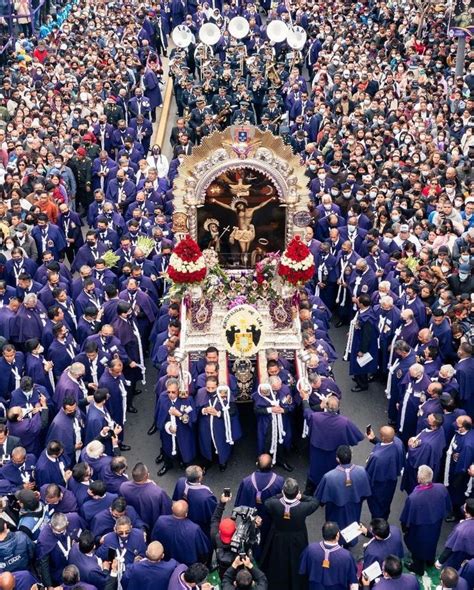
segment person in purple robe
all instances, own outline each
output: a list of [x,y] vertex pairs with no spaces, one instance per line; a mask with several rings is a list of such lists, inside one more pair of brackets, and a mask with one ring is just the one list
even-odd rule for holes
[[437,545],[440,536],[441,528],[444,519],[451,510],[451,503],[447,489],[441,484],[433,483],[433,470],[427,465],[419,465],[417,472],[418,484],[407,498],[400,517],[405,543],[412,555],[412,562],[407,566],[409,570],[420,576],[424,575],[425,567],[433,565],[435,560]]
[[202,530],[209,538],[211,518],[217,505],[217,498],[208,486],[203,484],[204,473],[202,468],[197,465],[191,465],[186,468],[185,476],[178,479],[173,493],[172,500],[176,501],[181,499],[186,501],[188,506],[187,513],[189,519],[201,527]]
[[95,542],[93,534],[89,530],[85,530],[80,533],[78,542],[73,545],[70,551],[68,560],[69,564],[65,570],[69,568],[74,568],[77,572],[77,577],[81,580],[80,587],[85,584],[89,584],[98,590],[113,590],[116,586],[116,576],[111,576],[111,570],[115,575],[117,572],[116,566],[112,569],[110,562],[102,563],[95,553]]
[[132,448],[123,442],[123,429],[126,421],[127,407],[127,398],[129,395],[129,388],[123,374],[123,362],[119,359],[113,359],[109,364],[109,368],[105,370],[99,382],[99,388],[108,390],[108,397],[106,403],[106,407],[111,417],[115,424],[121,427],[119,435],[119,448],[123,451],[128,451]]
[[24,369],[24,356],[22,352],[17,351],[12,344],[5,344],[2,349],[2,355],[0,358],[0,398],[4,400],[10,400],[11,392],[20,386],[20,382]]
[[142,345],[147,342],[152,327],[158,314],[158,309],[150,295],[140,289],[136,280],[131,278],[126,281],[125,286],[127,288],[119,293],[119,299],[128,302],[131,307],[135,321],[139,329]]
[[44,354],[44,349],[39,338],[34,338],[25,342],[25,349],[26,353],[25,362],[25,374],[29,376],[35,384],[44,387],[47,391],[50,397],[52,397],[55,387],[53,372],[53,362],[45,359]]
[[[164,559],[165,555],[163,545],[156,540],[148,545],[145,558],[127,568],[121,582],[123,590],[131,590],[137,588],[141,590],[154,590],[161,589],[166,590],[175,569],[179,564],[175,559],[171,559],[168,551],[166,554],[166,562]],[[178,590],[178,586],[174,586],[175,590]]]
[[66,515],[58,512],[52,515],[50,522],[41,529],[37,543],[36,550],[36,566],[41,580],[46,587],[52,587],[61,584],[62,578],[62,572],[64,568],[68,563],[69,554],[73,545],[78,539],[81,530],[82,524],[80,517],[73,513]]
[[92,468],[94,476],[94,480],[101,479],[103,471],[111,463],[111,457],[105,454],[105,446],[98,440],[93,440],[84,447],[81,452],[80,460],[85,462]]
[[455,421],[456,430],[454,436],[451,440],[447,449],[445,460],[443,483],[448,489],[453,507],[453,514],[448,517],[448,522],[453,522],[464,517],[464,512],[463,507],[466,500],[465,492],[469,482],[470,477],[468,473],[468,469],[474,462],[474,431],[472,427],[472,419],[468,416],[459,416]]
[[[420,585],[416,576],[412,574],[403,574],[403,564],[400,558],[395,555],[388,555],[384,562],[382,570],[383,575],[376,584],[377,590],[420,590]],[[362,576],[362,588],[369,588],[371,584],[368,578]]]
[[130,520],[126,515],[117,519],[113,532],[108,533],[103,537],[102,542],[96,552],[97,557],[103,560],[107,560],[109,552],[109,550],[115,550],[116,556],[118,563],[118,581],[120,582],[121,578],[127,567],[133,563],[137,557],[145,558],[146,546],[144,535],[142,530],[133,528]]
[[208,467],[212,462],[213,456],[217,456],[220,471],[225,471],[235,442],[241,437],[240,425],[238,421],[238,412],[235,402],[231,401],[230,391],[227,386],[218,386],[217,378],[209,377],[206,381],[206,388],[199,389],[195,398],[196,409],[198,416],[198,438],[200,451]]
[[122,483],[128,481],[128,477],[126,474],[128,467],[126,458],[122,456],[113,456],[109,465],[105,467],[102,473],[101,478],[106,486],[107,491],[118,495]]
[[312,412],[308,402],[309,396],[308,392],[301,392],[304,416],[309,428],[310,456],[310,464],[308,478],[306,485],[306,491],[312,494],[319,484],[325,474],[337,466],[336,453],[337,448],[342,445],[355,446],[365,438],[353,422],[346,417],[339,414],[340,403],[336,396],[332,396],[327,400],[325,412]]
[[67,483],[67,489],[71,491],[76,498],[79,505],[86,501],[88,497],[88,489],[92,478],[93,470],[86,462],[82,461],[74,466],[72,470],[72,474]]
[[460,576],[468,582],[468,588],[474,588],[474,558],[473,558],[464,562],[459,571]]
[[139,462],[134,467],[132,471],[132,480],[122,484],[120,488],[120,495],[124,497],[129,505],[133,506],[150,532],[158,518],[163,514],[171,514],[171,500],[164,490],[158,486],[155,482],[149,479],[149,471],[145,464]]
[[384,560],[390,555],[395,555],[401,559],[404,557],[404,551],[402,533],[398,527],[391,525],[383,518],[374,518],[370,523],[370,528],[361,527],[364,535],[369,536],[370,540],[364,545],[363,566],[363,570],[377,561],[382,569]]
[[197,562],[188,567],[183,564],[178,564],[175,568],[170,578],[167,590],[189,590],[189,588],[196,587],[206,582],[209,572],[208,568],[204,564]]
[[[418,409],[418,413],[416,431],[416,435],[428,426],[428,416],[433,413],[443,414],[443,407],[441,403],[441,397],[443,393],[443,388],[442,384],[436,381],[433,381],[428,384],[426,391],[425,401],[422,399]],[[452,436],[446,437],[446,441],[448,444]],[[443,428],[446,434],[446,430],[444,427],[444,421],[443,423]]]
[[143,83],[145,87],[145,95],[148,99],[150,104],[151,121],[154,122],[156,118],[156,108],[162,106],[162,97],[159,84],[161,79],[159,75],[159,64],[150,60],[149,65],[145,71],[143,78]]
[[19,446],[12,450],[10,461],[7,461],[0,470],[0,491],[5,494],[10,493],[14,493],[18,490],[25,489],[34,489],[35,485],[35,472],[36,458],[34,455],[27,453],[25,448]]
[[41,499],[45,505],[46,509],[50,515],[56,512],[67,514],[72,512],[76,513],[78,510],[78,506],[77,499],[71,491],[62,486],[58,486],[57,484],[52,483],[50,484],[45,484],[39,489]]
[[[325,507],[325,516],[327,521],[334,521],[342,529],[355,522],[359,522],[363,503],[372,494],[368,476],[364,468],[353,464],[351,447],[347,445],[340,445],[336,451],[337,467],[324,475],[317,488],[315,494],[316,499]],[[357,542],[357,538],[345,544],[353,547]]]
[[183,398],[179,392],[179,380],[170,377],[166,382],[167,395],[161,395],[158,399],[156,425],[160,432],[161,444],[161,454],[163,465],[157,475],[164,475],[173,465],[173,458],[177,457],[182,465],[193,462],[196,455],[195,432],[195,425],[197,418],[194,400],[188,396]]
[[63,400],[61,409],[54,418],[48,430],[46,438],[47,443],[53,440],[60,440],[64,448],[64,457],[68,467],[72,467],[77,461],[80,455],[80,451],[84,443],[84,421],[83,416],[77,405],[75,398],[71,396],[65,396]]
[[42,397],[46,398],[48,407],[51,411],[53,408],[53,404],[47,390],[42,386],[36,384],[30,376],[24,376],[20,382],[20,387],[12,392],[10,402],[10,407],[20,407],[24,409],[28,412],[32,411],[36,407],[41,406],[40,401]]
[[123,497],[116,497],[110,506],[98,512],[92,519],[90,526],[90,528],[96,539],[101,537],[107,533],[112,532],[114,529],[117,519],[122,516],[126,516],[130,519],[133,528],[145,530],[145,525],[138,515],[136,511],[133,507],[128,505]]
[[390,426],[382,426],[379,433],[380,437],[378,439],[371,429],[367,436],[370,442],[375,445],[366,462],[366,470],[369,478],[372,494],[367,501],[369,509],[373,518],[389,519],[391,505],[396,489],[398,478],[404,466],[405,460],[405,452],[402,441],[395,434],[395,430]]
[[20,303],[19,299],[13,296],[13,297],[9,299],[8,303],[0,307],[0,333],[6,340],[10,341],[14,322],[18,310],[20,306]]
[[248,506],[252,508],[256,508],[262,521],[260,526],[261,538],[261,545],[263,545],[271,523],[270,517],[266,511],[264,503],[269,498],[281,493],[284,482],[284,478],[272,471],[272,456],[264,453],[259,456],[257,460],[257,470],[242,480],[237,491],[235,499],[235,506]]
[[72,336],[69,332],[69,330],[65,323],[60,321],[53,328],[53,341],[49,346],[47,352],[47,359],[53,362],[53,373],[56,380],[58,380],[66,368],[70,366],[74,358],[79,352],[77,344]]
[[80,511],[81,515],[89,525],[94,517],[103,510],[109,508],[117,497],[117,495],[107,491],[105,484],[102,480],[98,479],[90,483],[88,491],[88,499],[82,503]]
[[430,414],[427,419],[428,423],[428,427],[416,436],[408,440],[408,451],[404,470],[401,483],[401,490],[411,494],[417,483],[417,474],[418,468],[422,465],[428,465],[433,471],[437,479],[441,468],[442,458],[446,444],[444,432],[442,428],[443,416],[440,414]]
[[400,400],[397,404],[397,418],[398,434],[401,440],[406,444],[409,439],[417,434],[417,421],[420,404],[426,400],[428,387],[431,382],[429,378],[425,376],[423,365],[416,363],[411,365],[407,373],[401,380],[399,385],[400,391]]
[[326,521],[322,528],[322,541],[318,543],[310,543],[301,554],[299,565],[299,573],[307,581],[309,590],[325,590],[329,588],[333,590],[352,590],[358,588],[356,561],[349,551],[340,545],[341,535],[337,522]]
[[[416,356],[415,352],[411,347],[408,342],[402,340],[395,336],[392,343],[390,355],[387,367],[388,369],[388,377],[385,392],[388,400],[388,417],[390,425],[396,425],[398,416],[397,405],[400,401],[401,395],[401,381],[408,371],[410,366],[416,363]],[[405,310],[405,313],[411,313]]]
[[436,563],[437,568],[449,566],[456,569],[460,568],[464,561],[468,560],[474,557],[474,498],[467,498],[463,508],[464,514],[464,520],[460,521],[450,534],[446,542],[443,550]]
[[7,423],[10,434],[19,438],[22,445],[28,453],[32,453],[37,457],[39,456],[43,447],[41,435],[42,431],[46,429],[48,424],[49,415],[46,398],[42,397],[40,401],[40,408],[36,407],[32,410],[28,411],[20,407],[10,407],[7,413]]
[[28,293],[25,297],[16,314],[11,330],[11,338],[13,342],[22,345],[28,340],[32,338],[41,338],[43,330],[47,320],[47,315],[45,309],[34,293]]
[[473,420],[474,418],[474,359],[472,356],[472,345],[467,342],[460,343],[457,353],[459,360],[455,366],[456,372],[456,376],[459,386],[459,393],[460,405]]
[[414,317],[413,311],[409,309],[404,309],[401,313],[400,317],[401,321],[399,339],[407,342],[410,346],[414,347],[418,340],[418,334],[420,329]]
[[[350,363],[349,372],[356,382],[355,386],[351,388],[351,391],[356,392],[366,391],[369,386],[369,374],[377,373],[378,361],[378,348],[377,344],[378,330],[378,322],[375,313],[371,308],[370,296],[367,292],[363,292],[356,299],[356,305],[358,310],[351,322],[349,335],[346,349],[346,353]],[[366,262],[362,260],[358,260],[356,264],[360,266],[363,262],[367,266]],[[366,358],[369,360],[360,365],[361,360]]]
[[163,515],[158,518],[151,533],[151,539],[154,541],[159,541],[163,546],[167,556],[187,565],[197,562],[201,562],[206,563],[211,555],[212,549],[209,538],[202,530],[200,526],[191,520],[188,516],[188,503],[184,500],[178,500],[173,503],[171,515]]
[[[10,587],[16,590],[30,590],[33,588],[37,587],[38,581],[32,574],[29,570],[21,570],[11,573],[6,571],[0,575],[0,579],[5,589]],[[14,579],[14,586],[8,586],[8,584],[5,584],[5,575],[8,581],[8,576],[12,576]]]
[[57,409],[59,410],[63,405],[65,398],[72,398],[79,407],[80,408],[85,408],[89,402],[89,393],[83,379],[85,372],[85,368],[83,364],[79,363],[73,363],[65,369],[60,376],[57,383],[53,398]]
[[85,430],[84,435],[84,443],[87,444],[101,436],[105,429],[111,434],[102,440],[105,448],[106,454],[111,456],[113,453],[113,439],[120,433],[121,427],[115,423],[107,408],[107,402],[109,398],[109,393],[108,389],[100,387],[94,391],[93,397],[93,401],[89,406],[86,416]]
[[65,485],[71,473],[67,470],[68,464],[68,459],[64,455],[64,445],[58,440],[51,440],[38,458],[36,465],[35,479],[38,487],[50,483],[55,483],[58,485]]

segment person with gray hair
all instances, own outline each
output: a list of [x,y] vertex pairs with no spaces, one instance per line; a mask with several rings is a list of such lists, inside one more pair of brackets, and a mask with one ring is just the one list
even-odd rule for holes
[[287,478],[284,483],[282,493],[265,501],[265,507],[272,519],[273,528],[268,537],[261,559],[262,569],[266,574],[269,582],[269,588],[290,588],[295,589],[300,587],[300,581],[298,572],[300,555],[308,544],[308,535],[306,525],[306,519],[318,509],[319,502],[311,496],[302,495],[298,482],[293,478]]
[[46,587],[53,587],[62,584],[62,574],[63,570],[68,564],[69,553],[73,544],[78,541],[82,528],[82,521],[78,514],[74,513],[64,514],[56,511],[52,516],[50,522],[41,529],[37,543],[37,560],[36,564],[41,580]]
[[409,570],[420,576],[424,574],[425,568],[432,565],[435,560],[437,545],[440,536],[443,520],[451,511],[451,502],[448,491],[444,485],[439,483],[432,483],[434,474],[432,468],[425,464],[421,464],[417,470],[417,478],[418,484],[407,498],[400,518],[405,542],[412,555],[412,560],[407,566]]
[[416,435],[417,431],[417,421],[419,408],[422,402],[427,396],[427,391],[431,381],[424,373],[424,366],[418,363],[414,363],[409,369],[407,374],[402,378],[400,387],[401,393],[400,400],[397,404],[399,437],[406,443],[412,437]]
[[73,362],[62,374],[58,380],[54,394],[54,400],[57,407],[61,407],[65,398],[68,397],[73,397],[80,408],[83,409],[93,400],[93,397],[89,395],[86,385],[83,380],[86,371],[84,364],[77,362]]

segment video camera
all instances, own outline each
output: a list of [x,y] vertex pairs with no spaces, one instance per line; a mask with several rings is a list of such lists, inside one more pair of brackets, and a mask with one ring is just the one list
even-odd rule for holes
[[259,544],[260,540],[260,532],[255,522],[258,513],[257,509],[245,506],[234,507],[231,518],[236,521],[236,529],[231,540],[230,544],[232,552],[236,553],[239,555],[247,555],[253,546]]

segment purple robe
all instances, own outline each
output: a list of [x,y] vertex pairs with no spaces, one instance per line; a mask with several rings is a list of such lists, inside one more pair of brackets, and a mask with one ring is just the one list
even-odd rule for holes
[[418,340],[418,334],[420,329],[415,319],[410,324],[402,323],[401,333],[400,331],[399,339],[403,340],[408,343],[412,348],[417,344]]
[[106,369],[99,381],[99,388],[104,388],[108,389],[110,396],[106,403],[106,408],[115,422],[123,427],[126,421],[127,391],[127,387],[123,373],[117,377],[113,376],[108,369]]
[[49,458],[45,449],[38,458],[36,465],[36,481],[38,488],[45,484],[51,483],[55,483],[60,486],[64,486],[66,482],[64,477],[64,473],[68,467],[67,460],[64,456],[64,454],[57,458]]
[[152,531],[151,538],[154,541],[159,541],[163,544],[166,556],[175,559],[180,563],[190,565],[199,561],[206,561],[209,555],[212,550],[210,540],[202,530],[199,525],[195,523],[188,518],[183,519],[179,519],[172,515],[163,515],[158,518]]
[[105,535],[104,541],[96,551],[97,556],[102,560],[106,560],[108,556],[108,549],[114,549],[125,550],[124,559],[125,565],[127,566],[134,562],[135,558],[138,556],[145,557],[146,547],[143,531],[136,529],[132,529],[128,537],[119,537],[114,531]]
[[106,492],[105,495],[99,498],[90,498],[84,502],[81,507],[81,514],[90,526],[91,522],[96,515],[105,509],[109,509],[115,499],[118,497],[117,494]]
[[47,319],[47,315],[42,305],[33,309],[27,308],[22,304],[18,310],[12,327],[12,331],[11,335],[14,342],[23,343],[32,338],[36,338],[41,339],[43,330]]
[[29,571],[25,570],[22,570],[11,573],[15,579],[15,590],[30,590],[33,585],[38,583],[38,582]]
[[379,562],[381,568],[386,557],[390,555],[396,555],[402,560],[404,556],[404,550],[402,536],[400,529],[396,526],[390,525],[390,535],[385,539],[378,539],[374,537],[366,544],[364,552],[363,565],[363,570],[375,562]]
[[[337,545],[335,546],[322,542],[318,543],[311,543],[305,548],[301,555],[299,573],[309,580],[309,590],[347,590],[351,584],[357,584],[357,568],[355,560],[349,551]],[[323,562],[326,558],[328,552],[329,567],[323,567]]]
[[157,405],[157,412],[156,425],[160,432],[160,436],[162,445],[162,450],[168,459],[171,459],[173,451],[173,436],[167,432],[167,426],[170,422],[169,410],[173,406],[184,415],[188,416],[188,422],[184,423],[176,417],[176,425],[177,431],[175,435],[176,447],[176,452],[180,455],[183,462],[188,464],[192,462],[196,456],[195,425],[197,419],[194,401],[191,397],[185,399],[177,398],[173,403],[167,394],[159,397]]
[[453,551],[443,563],[443,567],[451,566],[456,569],[459,569],[464,561],[474,557],[474,519],[470,519],[459,522],[449,536],[444,547]]
[[[166,590],[173,573],[178,564],[174,559],[169,559],[169,554],[166,561],[152,562],[147,559],[141,560],[140,562],[132,564],[126,571],[121,581],[122,587],[126,590],[133,590],[138,588],[141,590]],[[177,585],[173,588],[177,590]]]
[[23,418],[22,420],[15,422],[7,421],[10,435],[15,436],[20,438],[21,444],[26,450],[29,453],[39,456],[43,447],[40,434],[43,428],[42,419],[42,412],[38,412],[30,418]]
[[104,470],[110,463],[112,458],[108,455],[104,454],[97,458],[93,458],[88,455],[85,448],[81,452],[80,460],[88,463],[93,470],[93,475],[95,480],[100,479]]
[[46,505],[48,509],[52,512],[58,512],[66,514],[73,512],[76,513],[78,510],[78,504],[76,498],[72,492],[64,487],[60,486],[62,497],[57,504],[46,504],[45,495],[48,484],[44,484],[40,490],[41,499]]
[[154,482],[150,481],[143,483],[137,483],[133,481],[129,481],[122,484],[120,488],[120,493],[126,500],[129,505],[133,506],[146,526],[151,531],[158,517],[163,514],[171,514],[171,501],[167,493]]
[[34,455],[28,453],[23,464],[21,466],[9,461],[0,469],[0,493],[12,493],[23,488],[23,482],[31,482],[35,480],[35,469],[36,459]]
[[414,558],[427,561],[434,561],[442,524],[444,519],[451,511],[451,502],[446,488],[441,484],[434,483],[422,486],[416,486],[406,500],[400,519],[402,526],[405,531],[405,542]]
[[473,420],[474,418],[474,358],[472,357],[460,360],[455,366],[456,372],[456,379],[459,385],[459,391],[460,405]]
[[69,557],[69,564],[74,565],[78,568],[80,575],[81,585],[86,584],[91,584],[99,590],[103,590],[109,578],[109,574],[107,571],[103,570],[96,555],[95,554],[89,555],[81,552],[77,543],[71,549]]
[[337,448],[341,445],[355,446],[364,439],[363,435],[353,422],[346,417],[342,415],[329,412],[312,412],[307,406],[304,413],[309,428],[310,440],[310,460],[309,479],[317,486],[325,474],[337,466],[336,455]]
[[473,558],[463,564],[459,571],[460,576],[467,581],[469,588],[474,588],[474,558]]
[[[76,462],[76,450],[75,448],[76,442],[83,442],[84,425],[83,416],[78,408],[74,414],[67,415],[62,407],[55,417],[49,428],[46,438],[46,444],[53,440],[57,440],[61,441],[64,447],[64,455],[67,460],[67,466],[73,466]],[[77,428],[79,441],[77,440],[75,428]]]
[[82,527],[82,523],[80,517],[73,513],[68,515],[68,525],[66,531],[61,534],[55,534],[49,525],[44,526],[40,532],[36,548],[36,556],[39,561],[48,556],[49,565],[49,569],[53,585],[60,585],[62,580],[62,571],[68,562],[63,550],[71,547],[75,541],[77,541]]
[[396,437],[392,443],[382,445],[380,442],[375,445],[367,460],[366,469],[369,479],[372,491],[372,495],[367,501],[372,518],[381,518],[388,519],[390,512],[391,503],[396,489],[397,481],[405,462],[405,453],[403,445],[400,439]]
[[118,495],[120,487],[124,482],[128,481],[128,478],[126,474],[119,475],[113,472],[112,471],[110,465],[109,465],[103,470],[101,478],[104,483],[105,483],[107,491]]
[[[254,411],[257,417],[257,453],[261,454],[269,451],[272,439],[273,419],[273,415],[266,410],[272,407],[272,401],[271,397],[263,396],[257,392],[253,395],[254,407]],[[284,433],[283,440],[283,446],[288,449],[291,444],[292,435],[291,428],[291,412],[293,412],[295,405],[290,393],[288,386],[282,385],[281,390],[273,392],[275,399],[279,402],[279,406],[284,409],[285,413],[281,415]]]
[[[107,508],[97,513],[92,519],[90,525],[90,529],[96,538],[102,536],[107,533],[112,532],[116,523],[116,519],[112,514],[110,508]],[[125,515],[129,517],[133,528],[144,529],[145,527],[144,523],[139,517],[135,509],[131,506],[127,506],[125,510]]]
[[425,399],[428,386],[431,382],[429,378],[424,375],[419,379],[413,379],[408,372],[402,379],[400,383],[400,389],[401,393],[398,414],[398,429],[400,438],[406,443],[412,437],[416,434],[417,428],[417,419],[419,406]]
[[[360,518],[363,501],[372,495],[368,476],[364,468],[351,464],[347,465],[339,465],[334,469],[324,475],[315,493],[315,497],[325,506],[325,513],[326,521],[332,521],[337,522],[341,530],[355,521],[359,522]],[[357,542],[357,538],[348,544],[354,546]]]
[[[196,408],[198,415],[198,434],[199,446],[201,453],[206,460],[211,461],[213,456],[213,452],[217,453],[220,466],[225,464],[230,457],[233,446],[226,439],[225,425],[221,403],[215,394],[210,396],[205,388],[198,391],[195,398]],[[230,406],[229,413],[231,417],[231,423],[232,439],[234,443],[241,437],[240,422],[239,424],[235,403],[231,401]],[[210,415],[203,415],[202,410],[211,405],[221,413],[220,417],[214,417]]]
[[424,465],[428,465],[433,471],[433,479],[436,480],[439,474],[443,453],[446,445],[444,433],[442,428],[435,430],[423,430],[416,438],[420,442],[417,447],[408,449],[406,464],[403,475],[401,485],[401,489],[410,494],[417,485],[417,471],[419,466]]
[[209,487],[202,484],[196,483],[192,484],[188,482],[185,477],[180,477],[177,482],[173,493],[172,500],[175,501],[183,499],[188,502],[188,518],[193,522],[199,525],[205,534],[209,536],[211,518],[217,505],[217,499]]
[[[72,397],[78,405],[82,406],[87,394],[87,390],[85,384],[81,381],[73,380],[67,371],[64,371],[58,380],[54,394],[54,402],[59,411],[62,406],[63,402],[66,397]],[[82,383],[83,389],[81,386]]]

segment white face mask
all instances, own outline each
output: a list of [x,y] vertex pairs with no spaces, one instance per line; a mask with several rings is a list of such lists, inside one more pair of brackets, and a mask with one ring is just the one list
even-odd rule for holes
[[460,281],[464,281],[469,277],[469,273],[460,272],[458,276]]
[[350,225],[348,227],[348,232],[350,233],[354,233],[356,230],[356,226]]

